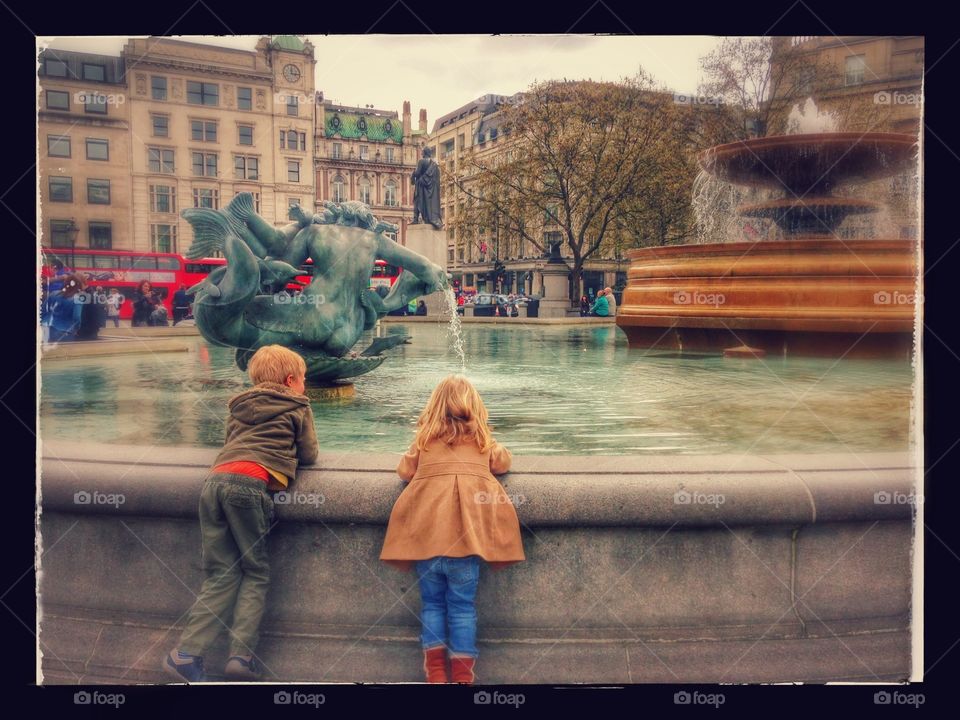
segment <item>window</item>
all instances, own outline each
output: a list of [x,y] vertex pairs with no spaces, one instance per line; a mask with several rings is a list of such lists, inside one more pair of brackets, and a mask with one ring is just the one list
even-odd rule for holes
[[465,134],[459,134],[457,140],[457,150],[463,150],[465,145]]
[[51,58],[45,58],[44,63],[44,75],[52,77],[68,77],[68,70],[66,62],[62,60]]
[[496,140],[498,136],[498,132],[497,128],[491,128],[489,132],[489,137],[491,141]]
[[862,84],[864,81],[864,75],[866,66],[865,59],[865,55],[854,55],[846,58],[845,67],[845,85],[853,85]]
[[338,203],[345,201],[344,186],[344,180],[342,176],[337,175],[333,180],[333,201]]
[[217,123],[212,121],[191,120],[191,139],[195,141],[217,142]]
[[48,149],[48,156],[53,157],[63,157],[67,158],[71,157],[71,142],[69,136],[47,135]]
[[69,93],[65,91],[60,91],[48,90],[46,93],[47,108],[53,110],[70,110]]
[[369,146],[365,145],[360,145],[360,151],[359,155],[361,160],[369,160]]
[[95,249],[112,249],[112,225],[108,222],[89,222],[88,227],[90,248]]
[[187,97],[188,103],[202,105],[215,106],[219,105],[218,85],[214,83],[207,83],[195,81],[187,81]]
[[287,162],[288,182],[300,182],[300,162],[295,160],[288,160]]
[[332,153],[331,157],[334,159],[342,159],[342,143],[332,143]]
[[388,180],[385,185],[385,200],[384,204],[392,207],[397,205],[397,196],[396,194],[397,190],[396,183],[392,180]]
[[106,78],[105,66],[100,64],[82,63],[82,79],[87,80],[101,82],[105,82]]
[[87,179],[87,191],[88,197],[87,202],[90,204],[110,204],[110,181],[105,179]]
[[300,199],[298,198],[292,197],[288,197],[288,208],[294,207],[300,205]]
[[151,97],[155,100],[167,100],[167,78],[159,76],[151,76]]
[[254,127],[250,125],[240,125],[238,128],[239,135],[238,144],[242,145],[253,146],[253,137]]
[[155,185],[151,185],[149,190],[150,194],[150,208],[152,212],[167,213],[171,213],[176,212],[176,202],[172,186]]
[[192,155],[192,166],[193,174],[197,176],[217,177],[217,154],[213,153],[204,153],[194,152]]
[[243,110],[252,110],[252,88],[248,87],[237,87],[237,97],[238,109]]
[[167,224],[154,224],[150,226],[151,228],[151,252],[168,253],[174,252],[176,245],[176,226]]
[[109,143],[107,139],[86,138],[86,157],[88,160],[109,161]]
[[148,148],[148,168],[149,172],[160,173],[174,173],[174,152],[172,149],[156,148]]
[[287,116],[298,116],[299,112],[298,101],[297,95],[293,94],[289,94],[287,97]]
[[169,137],[169,120],[168,116],[158,115],[151,115],[152,127],[152,134],[156,137]]
[[193,189],[194,208],[219,209],[219,191],[216,189],[210,189],[197,188]]
[[72,189],[72,178],[68,177],[49,177],[49,190],[50,200],[54,202],[73,202]]
[[364,203],[370,205],[371,187],[370,180],[365,177],[360,179],[359,184],[359,200]]
[[394,148],[390,147],[386,147],[386,154],[385,158],[387,163],[392,163],[395,161],[394,152]]
[[237,179],[258,180],[258,158],[249,156],[235,156],[235,176]]
[[68,220],[51,220],[51,245],[54,247],[69,247],[73,246],[73,236],[72,232],[75,228],[73,222]]
[[101,94],[89,92],[83,92],[84,109],[85,113],[98,114],[107,114],[107,97]]

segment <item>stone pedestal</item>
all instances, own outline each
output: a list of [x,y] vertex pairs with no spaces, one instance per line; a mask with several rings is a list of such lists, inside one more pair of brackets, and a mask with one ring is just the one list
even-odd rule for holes
[[542,269],[544,296],[540,302],[539,311],[539,318],[558,318],[566,317],[571,306],[568,294],[568,278],[569,270],[565,264],[554,264],[548,263]]
[[[407,226],[406,235],[406,248],[422,255],[446,270],[447,254],[447,239],[445,230],[437,230],[431,224],[422,223]],[[446,301],[441,291],[422,298],[426,302],[428,316],[436,317],[442,314],[446,309]]]

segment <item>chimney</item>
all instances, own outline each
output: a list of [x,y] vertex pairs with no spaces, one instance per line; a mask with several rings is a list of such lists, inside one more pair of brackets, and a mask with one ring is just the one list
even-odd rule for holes
[[409,101],[404,101],[403,103],[402,124],[404,137],[410,137],[411,131],[411,107]]
[[421,108],[419,112],[419,129],[421,133],[426,134],[427,132],[427,114],[426,109]]

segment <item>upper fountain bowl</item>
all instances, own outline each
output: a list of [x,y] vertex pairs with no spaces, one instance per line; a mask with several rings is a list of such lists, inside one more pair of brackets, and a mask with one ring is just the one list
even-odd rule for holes
[[828,132],[822,133],[770,136],[735,142],[714,147],[701,154],[699,163],[707,172],[736,184],[784,188],[798,196],[828,194],[832,187],[847,181],[862,182],[898,174],[914,164],[918,139],[911,134],[881,133]]

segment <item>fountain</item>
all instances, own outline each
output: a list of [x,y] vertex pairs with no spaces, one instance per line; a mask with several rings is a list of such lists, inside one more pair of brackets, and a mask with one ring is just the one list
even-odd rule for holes
[[[915,241],[883,238],[841,239],[836,230],[847,216],[878,212],[880,203],[833,194],[842,183],[877,180],[912,168],[917,139],[909,134],[821,132],[756,138],[717,146],[700,155],[700,165],[707,173],[736,185],[782,190],[782,198],[744,204],[737,209],[741,217],[771,219],[782,232],[782,240],[698,244],[644,248],[629,251],[631,265],[617,324],[626,334],[631,347],[706,352],[741,350],[743,355],[788,354],[835,357],[909,357],[912,349],[916,272]],[[802,121],[794,124],[802,129],[810,124]]]

